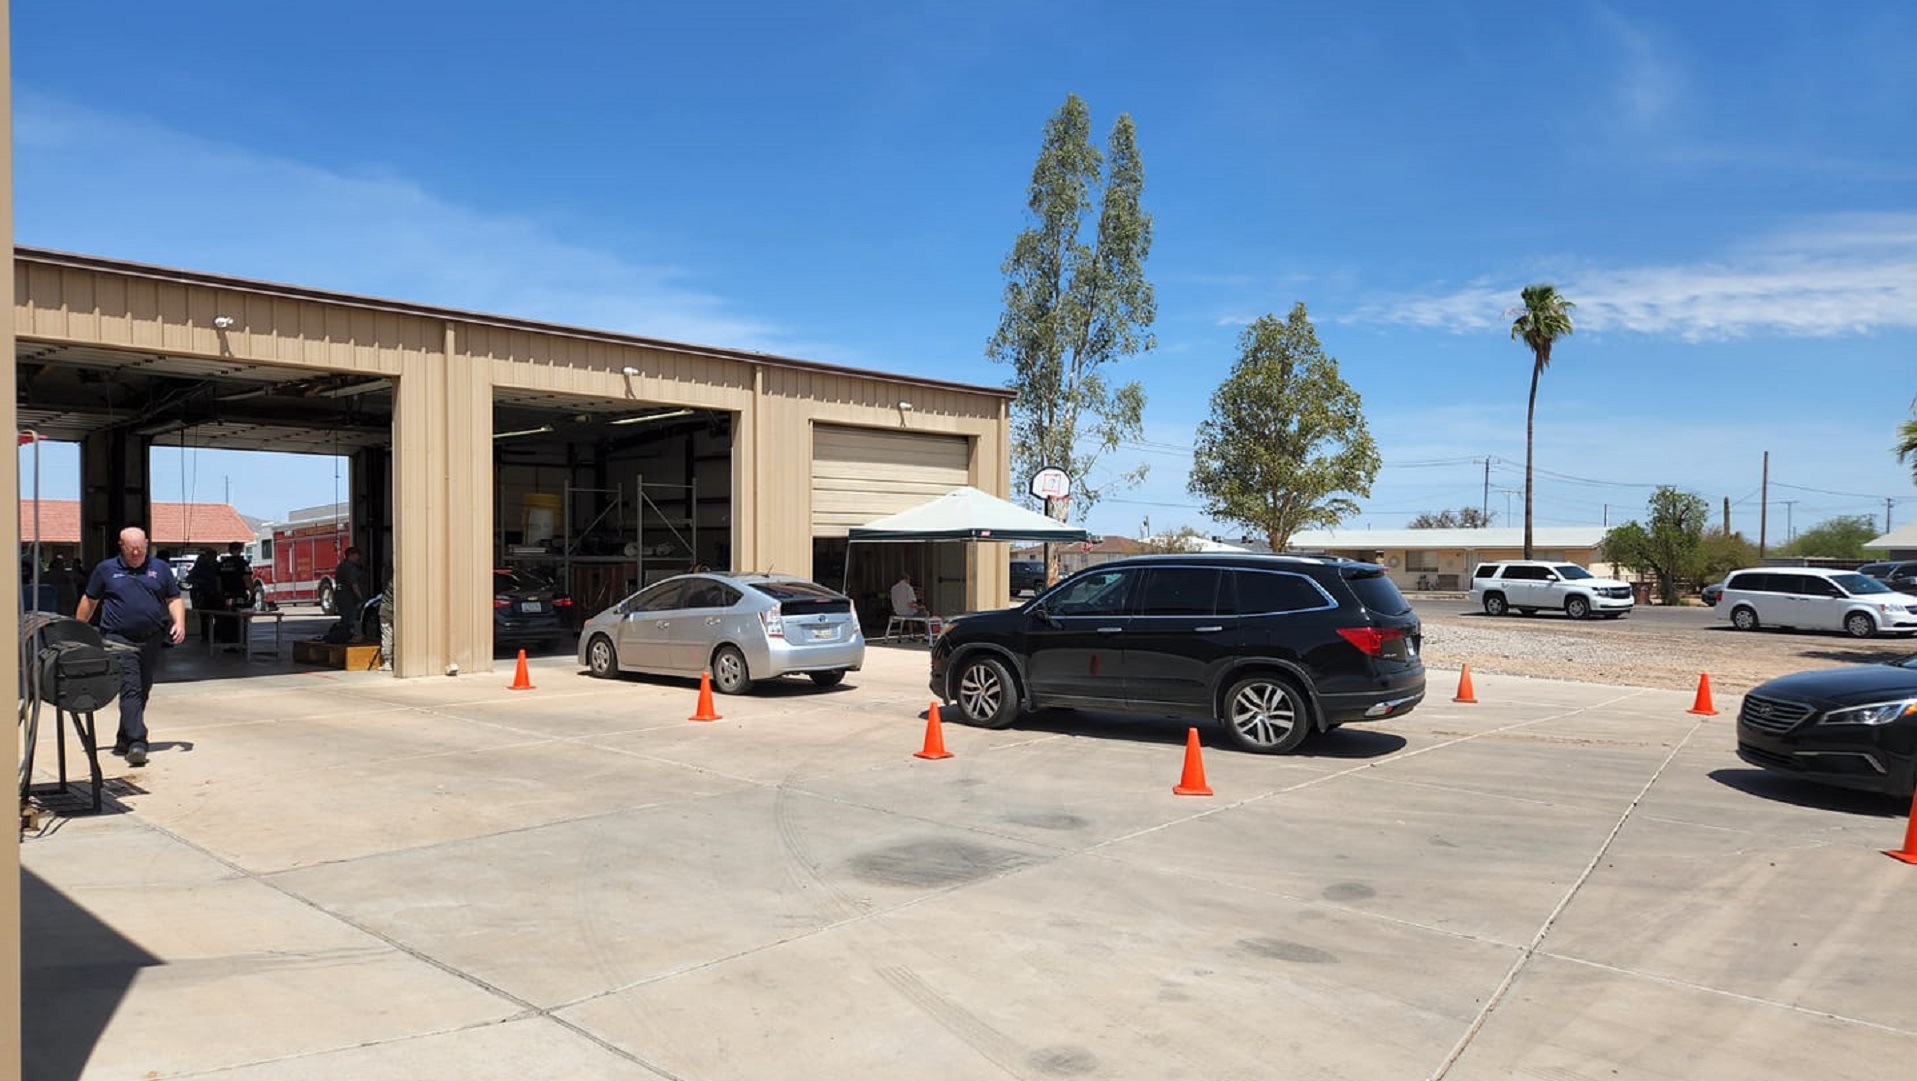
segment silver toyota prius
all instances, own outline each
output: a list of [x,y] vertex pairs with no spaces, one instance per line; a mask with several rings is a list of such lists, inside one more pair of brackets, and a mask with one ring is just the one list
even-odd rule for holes
[[781,575],[704,573],[678,576],[655,583],[587,620],[579,637],[579,662],[596,677],[607,678],[626,672],[691,676],[710,671],[714,688],[725,694],[745,694],[755,681],[803,673],[821,688],[838,685],[847,673],[862,668],[865,643],[852,602],[847,596],[802,578]]

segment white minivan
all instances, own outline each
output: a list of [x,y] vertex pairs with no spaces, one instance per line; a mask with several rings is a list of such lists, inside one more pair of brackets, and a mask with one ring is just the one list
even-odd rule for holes
[[1882,633],[1917,633],[1917,598],[1893,590],[1877,580],[1851,570],[1804,567],[1777,567],[1740,570],[1729,574],[1713,610],[1743,631],[1767,626],[1820,630],[1842,630],[1856,638],[1867,638]]

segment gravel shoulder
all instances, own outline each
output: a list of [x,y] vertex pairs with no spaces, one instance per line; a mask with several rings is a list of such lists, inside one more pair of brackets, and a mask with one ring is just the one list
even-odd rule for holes
[[1708,673],[1715,692],[1737,694],[1777,676],[1803,670],[1885,661],[1917,652],[1917,642],[1904,638],[1851,639],[1844,636],[1773,631],[1738,632],[1725,625],[1649,629],[1642,618],[1626,632],[1621,621],[1598,620],[1582,622],[1544,616],[1492,618],[1465,611],[1462,597],[1411,597],[1424,625],[1423,656],[1428,667],[1453,670],[1468,662],[1474,671],[1574,681],[1672,689],[1695,688],[1700,673]]

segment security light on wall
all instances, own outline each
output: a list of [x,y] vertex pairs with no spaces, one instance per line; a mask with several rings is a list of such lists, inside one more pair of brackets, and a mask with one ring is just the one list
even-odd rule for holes
[[632,366],[626,366],[621,369],[621,374],[628,377],[636,376],[640,374],[639,369]]
[[689,415],[693,412],[690,408],[672,410],[615,419],[607,422],[612,425],[629,425]]
[[900,411],[910,411],[914,409],[913,404],[909,401],[900,401],[897,406]]
[[223,330],[231,328],[234,325],[235,321],[232,317],[223,315],[214,317],[213,326],[217,329]]

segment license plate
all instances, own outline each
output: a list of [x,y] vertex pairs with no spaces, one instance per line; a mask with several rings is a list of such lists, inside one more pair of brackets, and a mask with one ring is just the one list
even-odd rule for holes
[[536,613],[541,611],[543,606],[539,601],[525,601],[520,603],[520,611],[528,613]]
[[836,637],[836,628],[829,626],[811,628],[811,634],[812,640],[828,640]]

